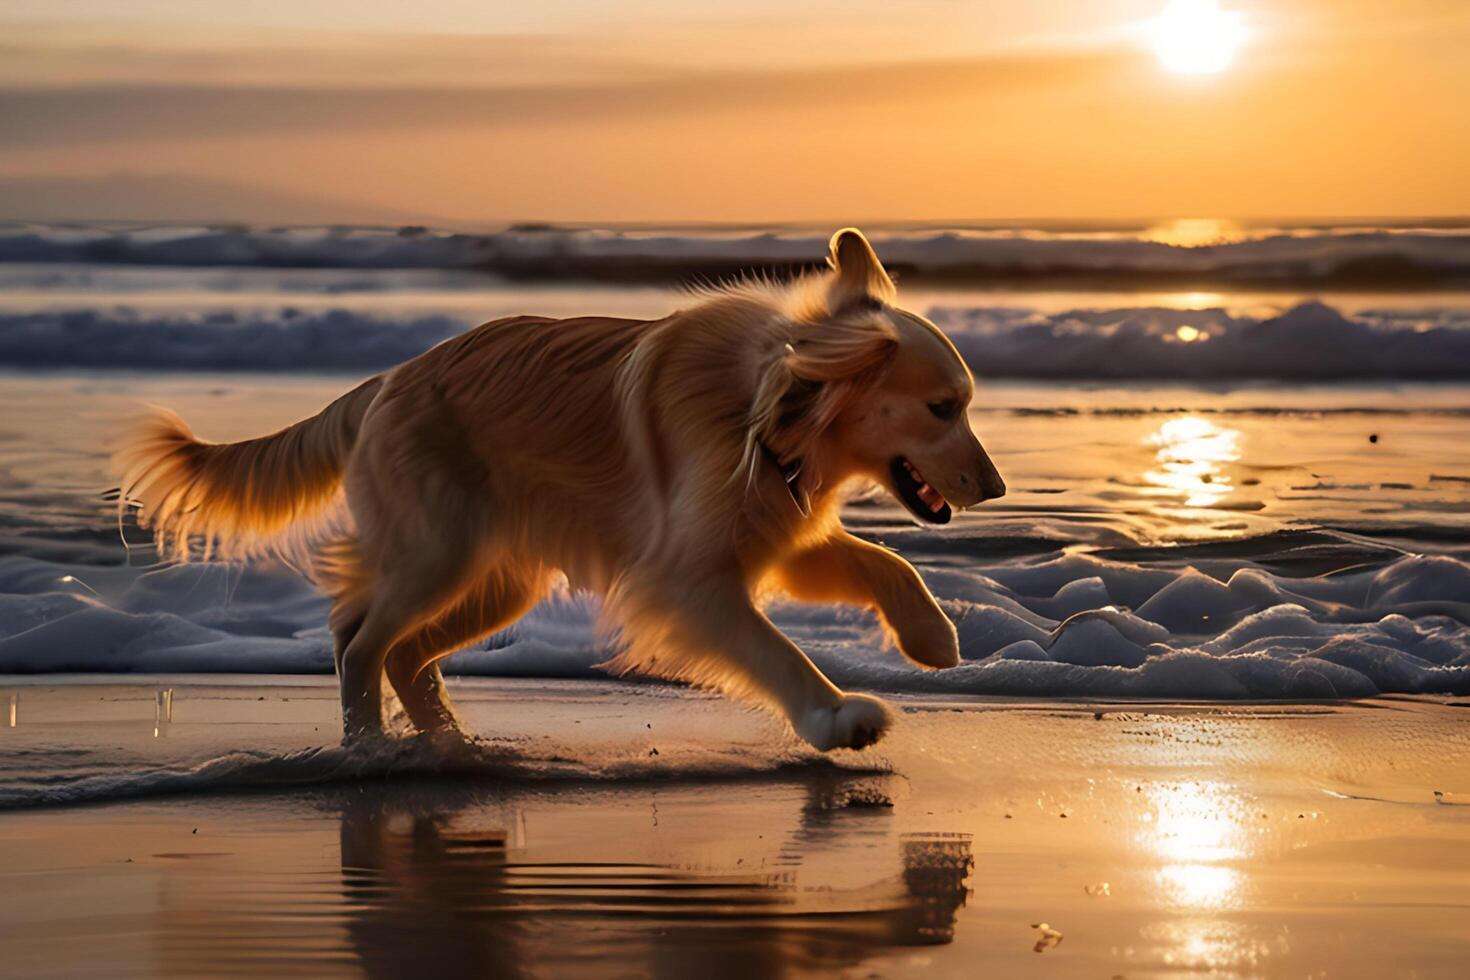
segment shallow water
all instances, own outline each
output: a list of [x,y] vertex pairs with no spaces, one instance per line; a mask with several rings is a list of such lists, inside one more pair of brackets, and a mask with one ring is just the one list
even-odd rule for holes
[[[1218,706],[898,697],[901,721],[882,751],[822,758],[784,739],[776,723],[695,691],[599,682],[453,681],[468,724],[489,736],[475,758],[415,742],[360,751],[330,747],[336,699],[330,678],[159,678],[147,685],[94,677],[5,685],[14,717],[0,737],[0,925],[7,936],[0,975],[396,975],[433,969],[507,976],[1014,976],[1038,969],[1062,977],[1459,976],[1467,950],[1463,926],[1470,875],[1470,751],[1460,705],[1397,698],[1358,704]],[[39,798],[59,803],[68,791],[87,805],[31,809]],[[1044,924],[1061,937],[1035,952]]]

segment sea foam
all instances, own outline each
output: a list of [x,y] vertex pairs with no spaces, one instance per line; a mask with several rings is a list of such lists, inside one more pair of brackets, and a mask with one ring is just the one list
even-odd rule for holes
[[[1470,695],[1470,566],[1452,557],[1407,555],[1389,562],[1311,578],[1281,576],[1244,559],[1216,559],[1163,567],[1080,554],[921,568],[959,631],[963,665],[940,673],[920,670],[886,647],[873,615],[850,607],[776,602],[770,616],[841,685],[870,690],[979,695],[1176,698],[1341,698],[1393,693]],[[14,555],[0,562],[0,673],[84,672],[331,672],[332,662],[323,601],[286,569],[194,564],[114,577],[94,594],[83,570]],[[447,671],[473,675],[572,678],[605,676],[600,666],[615,652],[608,635],[597,629],[598,603],[587,595],[563,595],[546,600],[517,624],[445,662]]]

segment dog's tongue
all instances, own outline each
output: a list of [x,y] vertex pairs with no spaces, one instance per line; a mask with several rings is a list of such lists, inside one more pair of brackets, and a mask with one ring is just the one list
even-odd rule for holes
[[917,491],[917,495],[932,511],[937,512],[941,510],[945,503],[945,498],[931,485],[926,482],[921,484]]

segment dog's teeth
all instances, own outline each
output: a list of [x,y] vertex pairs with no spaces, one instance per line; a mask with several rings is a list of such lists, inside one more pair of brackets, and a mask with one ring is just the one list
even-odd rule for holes
[[945,504],[945,498],[934,488],[926,482],[920,484],[916,492],[921,501],[934,513],[941,512]]
[[934,514],[942,513],[946,504],[945,497],[925,480],[919,470],[907,459],[900,459],[903,469],[913,482],[915,486],[914,492],[921,502]]

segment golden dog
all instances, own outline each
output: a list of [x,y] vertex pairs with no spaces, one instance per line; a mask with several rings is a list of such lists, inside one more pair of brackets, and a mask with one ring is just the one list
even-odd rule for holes
[[962,359],[936,326],[893,305],[895,287],[861,232],[847,228],[832,238],[829,271],[784,284],[744,283],[703,293],[692,307],[659,320],[516,317],[484,324],[358,386],[318,414],[272,435],[231,445],[202,443],[176,414],[158,410],[117,457],[125,500],[135,501],[166,558],[201,553],[236,558],[272,553],[294,561],[335,600],[331,618],[347,737],[382,733],[384,674],[416,727],[428,732],[459,731],[436,661],[523,616],[563,574],[570,587],[600,593],[622,650],[608,666],[711,687],[779,711],[802,738],[821,750],[864,747],[882,737],[891,719],[881,700],[841,692],[761,613],[757,599],[773,586],[799,599],[871,606],[904,656],[927,668],[958,664],[957,633],[909,563],[844,531],[837,517],[843,486],[860,477],[883,484],[920,520],[944,524],[952,510],[1002,495],[1005,485],[966,420],[974,383]]

